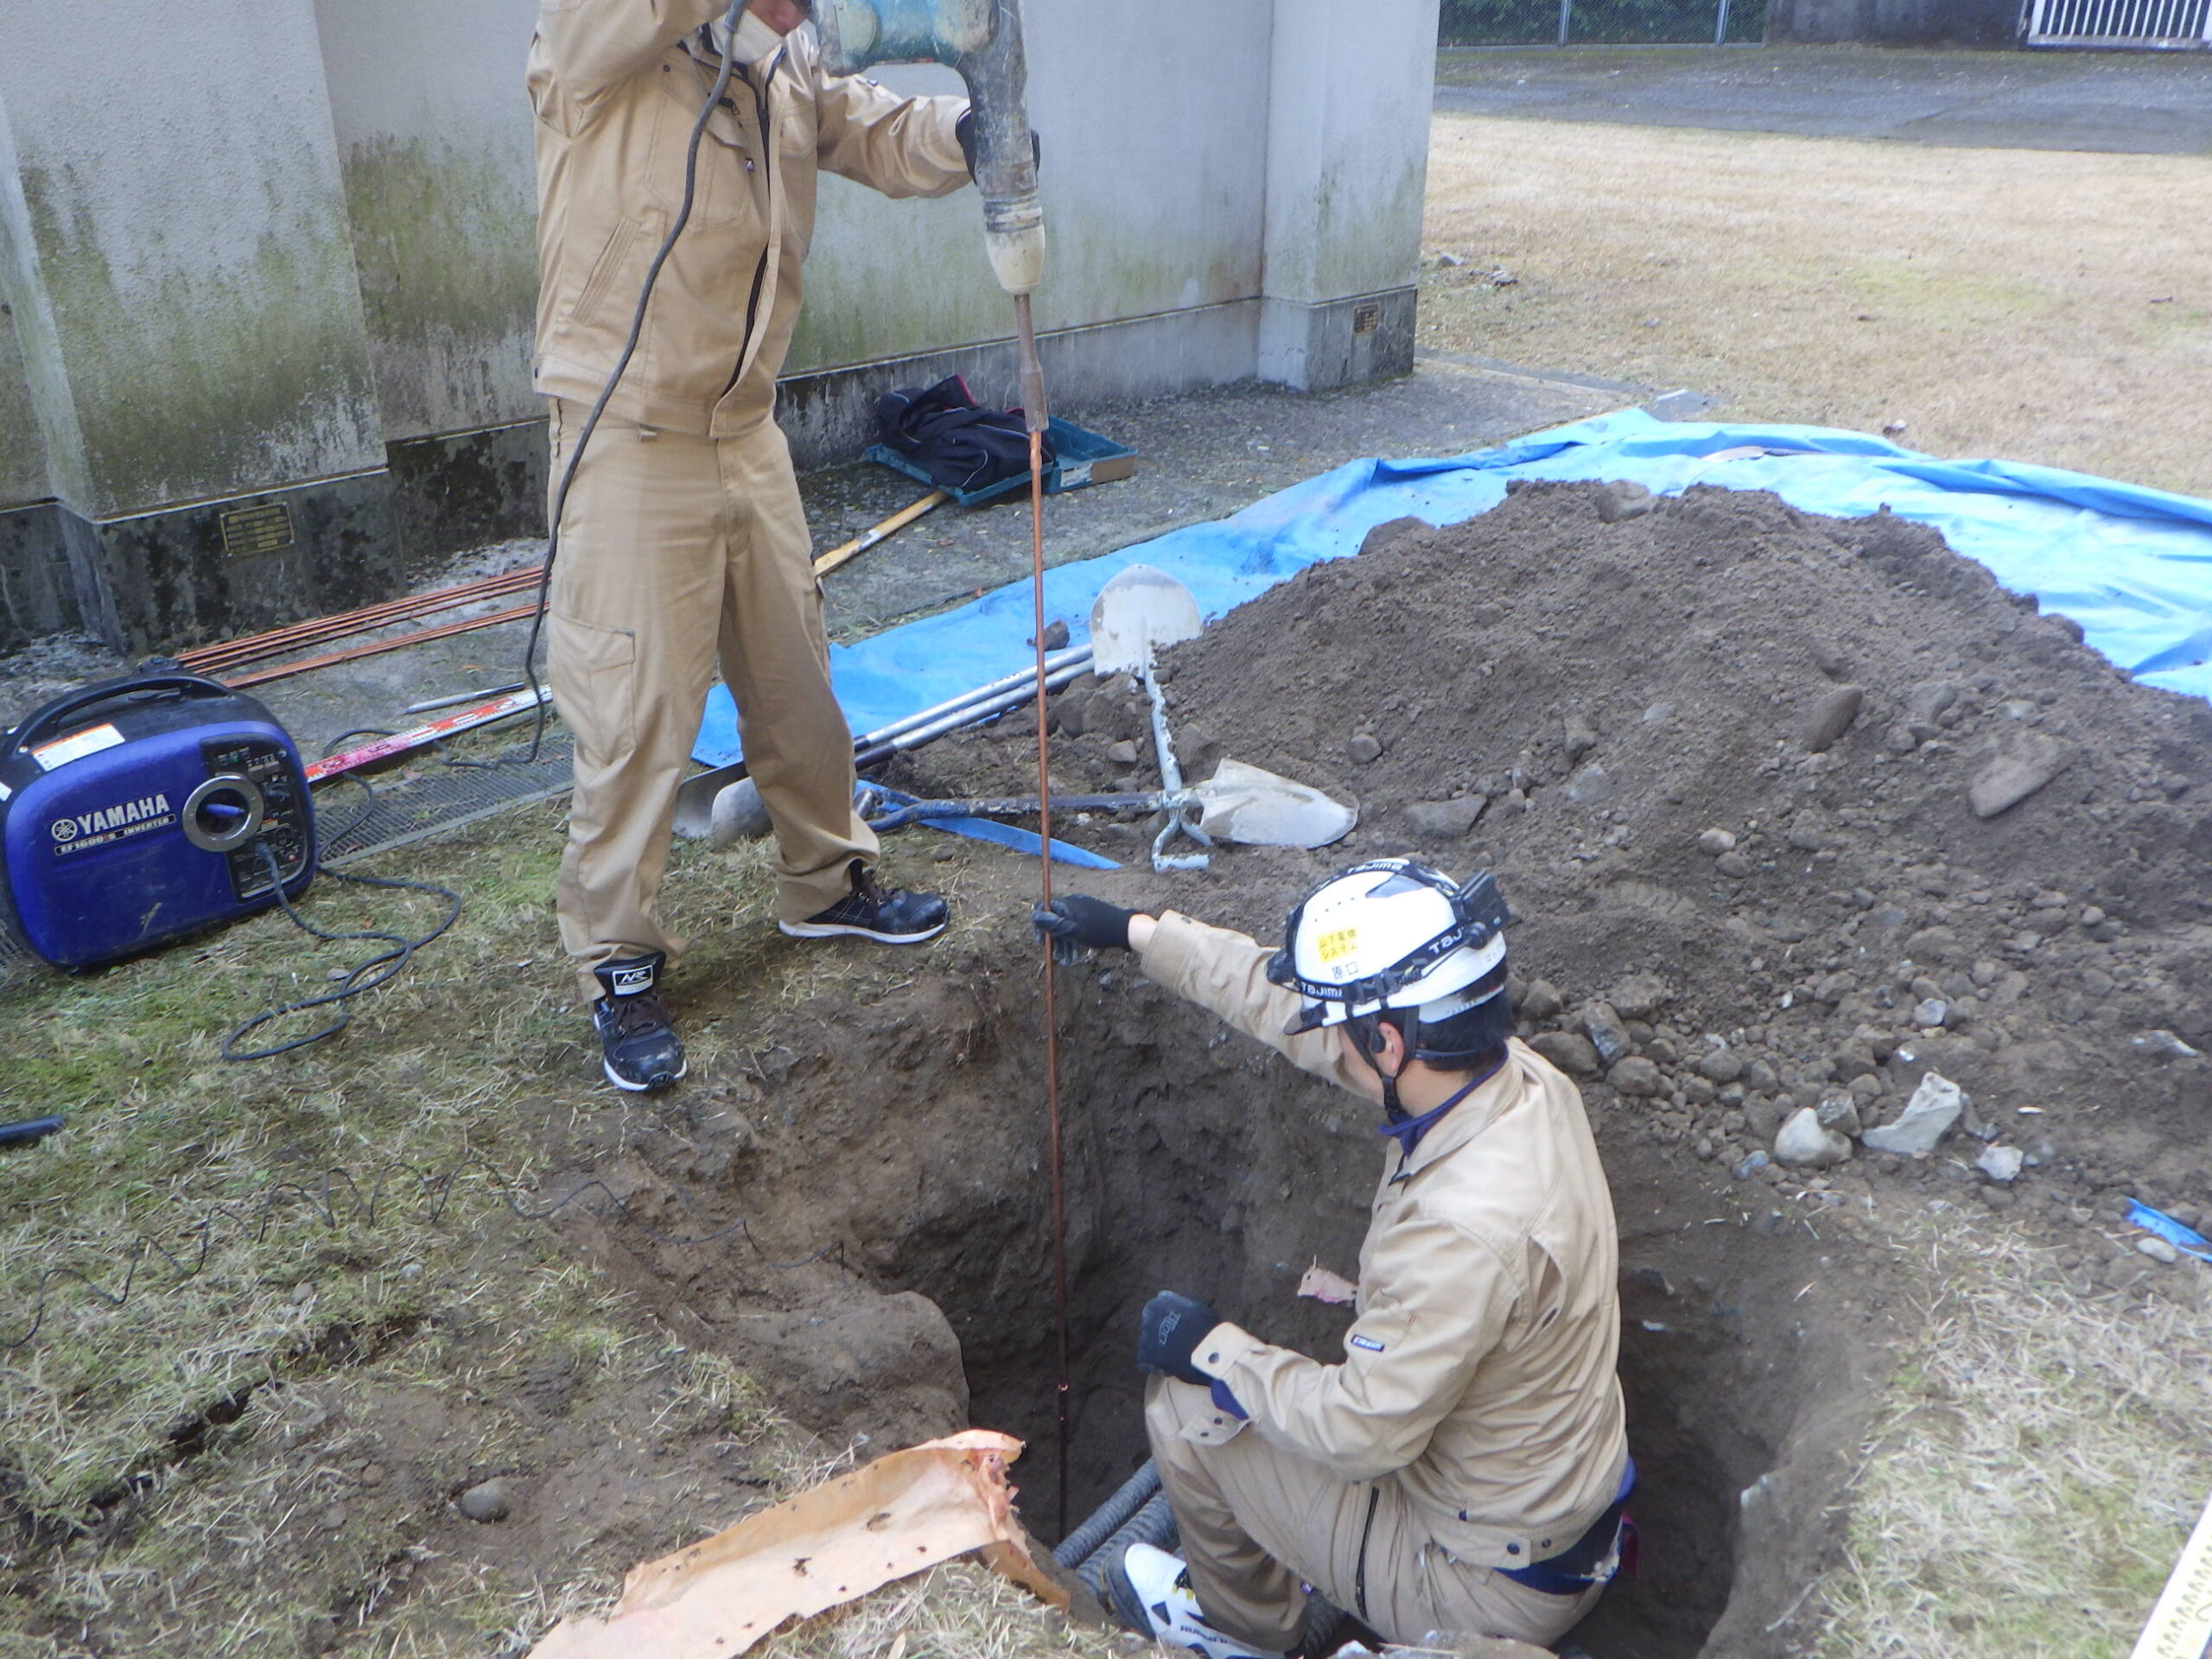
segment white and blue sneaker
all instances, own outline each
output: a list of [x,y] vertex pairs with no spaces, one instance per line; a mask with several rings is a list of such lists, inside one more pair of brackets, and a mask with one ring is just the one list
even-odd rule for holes
[[1128,1623],[1147,1632],[1160,1644],[1189,1649],[1208,1659],[1284,1659],[1281,1655],[1255,1649],[1223,1634],[1205,1621],[1191,1586],[1186,1564],[1178,1556],[1148,1544],[1132,1543],[1104,1574],[1110,1605]]

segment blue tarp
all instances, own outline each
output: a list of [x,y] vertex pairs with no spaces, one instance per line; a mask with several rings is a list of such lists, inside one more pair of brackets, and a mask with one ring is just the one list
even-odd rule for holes
[[[1847,518],[1889,510],[1938,529],[1954,550],[1985,564],[2000,583],[2080,622],[2091,645],[2147,683],[2212,698],[2212,502],[2043,467],[1994,461],[1942,461],[1861,433],[1819,428],[1662,422],[1630,410],[1545,431],[1495,448],[1442,460],[1356,461],[1262,499],[1235,515],[1046,574],[1046,617],[1064,619],[1079,642],[1099,587],[1130,563],[1150,563],[1185,582],[1211,620],[1314,562],[1351,555],[1375,525],[1410,515],[1441,525],[1472,518],[1500,502],[1509,480],[1634,480],[1665,494],[1700,483],[1773,493],[1802,511]],[[898,627],[858,644],[831,648],[833,682],[855,731],[865,732],[1029,664],[1033,601],[1026,579],[951,612]],[[739,758],[734,707],[719,684],[710,698],[696,757],[715,765]]]

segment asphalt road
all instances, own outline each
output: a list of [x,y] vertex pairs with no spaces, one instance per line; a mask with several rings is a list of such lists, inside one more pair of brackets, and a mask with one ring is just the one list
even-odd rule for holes
[[1938,145],[2178,155],[2212,155],[2212,53],[1914,50],[1841,46],[1515,48],[1452,51],[1440,54],[1434,104],[1437,111],[1498,117],[1881,139]]

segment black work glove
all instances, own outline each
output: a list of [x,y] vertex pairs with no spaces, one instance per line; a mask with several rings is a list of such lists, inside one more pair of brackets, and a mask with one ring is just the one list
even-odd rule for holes
[[1073,965],[1084,951],[1129,948],[1129,922],[1138,912],[1113,906],[1088,895],[1071,894],[1055,898],[1050,906],[1033,906],[1032,925],[1039,938],[1050,938],[1053,941],[1054,960],[1063,966]]
[[1161,1372],[1172,1377],[1202,1387],[1209,1386],[1213,1380],[1192,1365],[1192,1354],[1207,1334],[1222,1322],[1218,1315],[1208,1304],[1172,1291],[1161,1291],[1142,1310],[1137,1358],[1140,1370]]
[[[973,181],[977,162],[976,140],[974,129],[975,116],[972,108],[962,114],[956,121],[956,136]],[[1033,149],[1033,166],[1041,168],[1041,141],[1036,130],[1032,129],[1030,134]]]

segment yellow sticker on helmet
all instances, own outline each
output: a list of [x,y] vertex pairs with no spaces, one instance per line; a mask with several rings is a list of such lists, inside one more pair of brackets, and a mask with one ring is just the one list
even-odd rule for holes
[[1325,964],[1332,963],[1352,953],[1357,949],[1357,930],[1351,926],[1331,931],[1321,935],[1316,942],[1316,952],[1319,962]]

